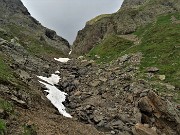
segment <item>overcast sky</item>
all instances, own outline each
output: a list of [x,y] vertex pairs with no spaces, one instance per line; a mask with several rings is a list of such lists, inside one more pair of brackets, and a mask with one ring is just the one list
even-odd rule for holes
[[108,13],[112,13],[117,11],[120,7],[123,1],[124,0],[21,0],[28,9],[32,16],[36,18],[41,24],[51,29],[55,30],[58,34],[59,35],[66,39],[72,44],[73,40],[74,41],[78,31],[84,27],[86,22],[91,19],[98,15]]

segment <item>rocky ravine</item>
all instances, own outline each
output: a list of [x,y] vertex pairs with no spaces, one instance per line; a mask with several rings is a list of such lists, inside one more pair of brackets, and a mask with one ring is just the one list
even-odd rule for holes
[[[122,56],[108,64],[97,64],[91,60],[87,60],[83,57],[73,58],[66,63],[61,63],[54,60],[54,59],[68,54],[69,51],[68,42],[56,35],[55,32],[43,27],[35,20],[31,17],[26,9],[19,0],[2,0],[0,3],[0,14],[2,18],[0,21],[1,25],[0,42],[0,134],[5,135],[17,135],[21,134],[42,135],[109,135],[113,134],[122,135],[176,135],[180,134],[180,126],[179,105],[173,102],[172,95],[167,95],[161,96],[151,82],[139,76],[141,60],[143,56],[141,52]],[[64,103],[67,112],[71,114],[72,119],[66,118],[59,114],[59,113],[46,97],[45,86],[38,82],[39,78],[36,76],[41,76],[48,77],[58,70],[57,74],[62,78],[55,87],[68,94],[67,99]],[[146,74],[149,76],[158,75],[158,69],[154,67],[148,67]],[[166,90],[175,88],[168,84],[162,83]]]
[[[160,135],[164,134],[169,135],[179,135],[179,122],[180,118],[179,114],[178,105],[171,102],[171,98],[167,99],[163,97],[158,96],[155,92],[155,88],[152,88],[151,84],[147,81],[143,79],[137,77],[139,70],[139,66],[142,56],[140,52],[136,54],[126,55],[111,63],[106,65],[97,65],[92,61],[83,60],[73,61],[69,62],[66,66],[61,67],[61,71],[60,75],[62,79],[57,87],[65,92],[69,93],[68,99],[65,105],[67,106],[73,117],[77,118],[81,122],[94,125],[99,131],[105,132],[105,134],[132,135],[130,134],[139,135]],[[67,66],[73,62],[77,65],[70,68]],[[148,70],[148,72],[155,72],[152,70]]]
[[[12,114],[6,110],[1,109],[0,117],[6,121],[7,129],[5,132],[9,135],[14,135],[23,133],[23,125],[25,125],[32,134],[45,135],[43,134],[81,135],[90,134],[88,135],[104,134],[108,135],[112,134],[123,135],[160,135],[164,134],[169,135],[177,135],[180,133],[179,128],[180,125],[179,106],[173,103],[171,97],[161,97],[155,92],[156,90],[148,81],[138,77],[139,69],[139,65],[141,61],[142,55],[141,53],[126,55],[121,57],[109,64],[95,64],[93,60],[88,61],[82,57],[78,59],[73,59],[65,64],[50,60],[34,58],[34,57],[27,58],[25,63],[23,63],[20,53],[25,52],[23,47],[1,39],[1,52],[12,59],[16,57],[10,65],[16,77],[16,81],[12,80],[1,82],[0,86],[1,94],[1,98],[6,99],[14,105],[13,114]],[[49,76],[57,70],[60,72],[58,74],[61,78],[60,82],[55,86],[60,90],[68,93],[66,102],[64,103],[67,108],[66,110],[72,115],[73,119],[66,118],[62,116],[58,112],[45,97],[46,93],[43,93],[44,85],[39,85],[37,75]],[[158,71],[154,68],[149,68],[146,73],[153,74]]]
[[[37,75],[48,76],[61,68],[62,64],[52,59],[43,58],[39,58],[28,53],[25,48],[18,43],[13,43],[3,39],[0,39],[0,53],[1,59],[3,56],[3,66],[5,66],[4,63],[5,62],[7,66],[7,70],[6,70],[1,67],[1,71],[0,86],[0,119],[6,123],[6,129],[0,129],[0,134],[15,135],[23,134],[42,135],[49,134],[56,135],[62,135],[67,134],[72,135],[83,134],[99,134],[97,130],[93,126],[85,125],[73,119],[68,119],[58,114],[59,113],[46,97],[45,98],[46,93],[43,93],[43,89],[38,81]],[[8,73],[4,73],[4,69],[6,72]]]

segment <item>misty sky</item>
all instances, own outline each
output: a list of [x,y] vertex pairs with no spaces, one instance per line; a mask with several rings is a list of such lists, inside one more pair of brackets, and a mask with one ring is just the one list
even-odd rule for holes
[[28,9],[32,16],[36,18],[43,25],[47,27],[56,31],[58,35],[59,35],[66,39],[72,44],[73,40],[74,41],[78,31],[84,27],[86,22],[91,19],[98,15],[108,13],[112,13],[117,11],[120,7],[123,1],[124,0],[21,0]]

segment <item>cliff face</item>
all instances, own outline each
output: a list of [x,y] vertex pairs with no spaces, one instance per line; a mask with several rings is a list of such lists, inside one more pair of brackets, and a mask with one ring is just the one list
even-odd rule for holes
[[32,47],[36,49],[38,49],[40,45],[41,46],[50,47],[58,49],[61,53],[65,55],[68,54],[69,50],[69,42],[64,39],[56,34],[56,32],[46,28],[41,25],[37,20],[32,17],[26,8],[20,0],[0,0],[0,21],[1,35],[6,39],[9,37],[18,37],[22,44],[28,48],[31,48],[30,51],[33,51]]
[[[25,8],[20,0],[1,0],[1,6],[0,4],[1,8],[1,11],[7,10],[6,11],[5,14],[8,15],[12,14],[11,15],[13,14],[11,13],[21,13],[25,15],[30,15],[30,14],[26,8],[26,6]],[[0,12],[2,13],[4,12]]]
[[94,46],[99,43],[109,35],[115,34],[118,35],[124,35],[129,34],[135,32],[138,27],[149,23],[154,21],[155,20],[157,16],[168,13],[171,13],[179,11],[180,7],[180,1],[176,0],[141,0],[143,1],[137,0],[125,0],[120,10],[117,12],[113,14],[109,15],[103,15],[95,18],[90,21],[86,24],[85,28],[79,31],[76,39],[73,45],[73,53],[77,55],[80,55],[88,53]]

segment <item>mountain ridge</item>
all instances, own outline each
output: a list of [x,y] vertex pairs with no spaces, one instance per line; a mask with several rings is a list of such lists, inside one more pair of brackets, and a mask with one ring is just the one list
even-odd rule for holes
[[[145,0],[144,3],[139,3],[141,4],[137,6],[134,6],[135,3],[131,1],[124,1],[121,8],[118,12],[111,15],[105,16],[90,26],[87,22],[87,25],[83,29],[79,31],[76,39],[73,44],[74,55],[75,54],[79,55],[87,53],[97,44],[103,40],[107,35],[116,34],[129,34],[135,32],[136,29],[140,26],[145,25],[151,22],[159,15],[168,13],[173,12],[171,13],[179,11],[180,7],[179,6],[179,1],[175,0],[168,0],[170,1],[162,0]],[[138,5],[139,4],[138,2],[140,1],[136,0]],[[134,5],[132,6],[125,6],[127,5]],[[90,21],[93,22],[93,20]]]
[[[26,8],[20,0],[2,0],[1,3],[1,15],[0,13],[1,20],[0,22],[2,31],[7,31],[7,33],[12,34],[8,36],[13,36],[15,35],[20,39],[22,44],[26,47],[27,42],[28,44],[28,39],[31,39],[32,44],[36,44],[32,42],[32,38],[34,41],[35,42],[40,42],[41,45],[46,44],[46,46],[52,46],[52,48],[60,49],[59,50],[63,55],[63,53],[67,55],[69,51],[70,46],[68,42],[68,41],[57,35],[55,31],[49,29],[42,26],[36,19],[32,17]],[[34,46],[32,50],[29,51],[32,51],[37,47]],[[23,39],[22,35],[27,38],[25,39]],[[19,38],[18,36],[19,34]]]

